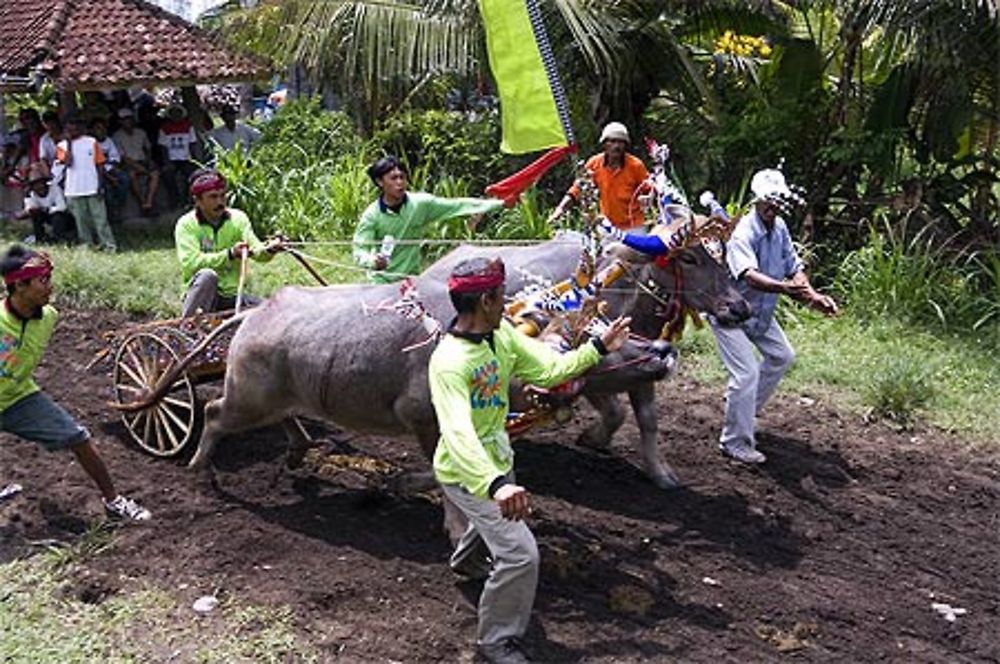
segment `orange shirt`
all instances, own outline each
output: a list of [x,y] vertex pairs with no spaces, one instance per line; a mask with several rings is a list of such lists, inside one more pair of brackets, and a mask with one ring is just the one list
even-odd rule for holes
[[[600,210],[615,226],[625,229],[632,228],[644,223],[644,217],[638,197],[640,185],[650,176],[642,160],[628,153],[624,154],[624,165],[620,168],[611,168],[607,166],[604,153],[600,153],[589,158],[586,163],[586,168],[594,174],[594,180],[600,195]],[[580,192],[575,183],[567,193],[578,201]]]

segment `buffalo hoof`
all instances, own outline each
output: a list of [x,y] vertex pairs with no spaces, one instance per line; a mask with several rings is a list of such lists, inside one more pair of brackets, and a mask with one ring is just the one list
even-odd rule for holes
[[577,438],[577,444],[581,446],[595,451],[608,452],[610,449],[611,440],[610,436],[595,432],[591,430],[586,430]]
[[679,488],[682,486],[680,479],[671,469],[663,472],[649,475],[654,484],[659,488],[665,490],[671,490]]

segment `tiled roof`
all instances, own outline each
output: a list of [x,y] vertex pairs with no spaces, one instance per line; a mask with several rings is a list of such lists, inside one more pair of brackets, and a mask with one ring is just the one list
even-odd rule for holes
[[234,52],[211,35],[180,18],[142,0],[0,0],[0,75],[29,76],[37,64],[60,89],[75,90],[119,88],[137,84],[171,85],[231,81],[249,81],[266,76],[270,69],[262,60]]

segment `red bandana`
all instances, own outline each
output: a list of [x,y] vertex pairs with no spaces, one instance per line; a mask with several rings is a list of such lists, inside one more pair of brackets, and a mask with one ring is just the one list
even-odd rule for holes
[[51,274],[53,270],[53,266],[46,253],[39,252],[34,255],[20,268],[4,274],[4,281],[7,286],[21,281],[29,280]]
[[190,184],[190,194],[193,196],[198,196],[206,192],[216,190],[224,190],[226,186],[226,182],[223,176],[216,172],[210,172],[199,176]]
[[480,293],[489,291],[503,284],[505,280],[505,267],[502,261],[498,258],[493,261],[481,272],[474,274],[458,276],[454,275],[450,276],[448,282],[448,290],[452,293]]

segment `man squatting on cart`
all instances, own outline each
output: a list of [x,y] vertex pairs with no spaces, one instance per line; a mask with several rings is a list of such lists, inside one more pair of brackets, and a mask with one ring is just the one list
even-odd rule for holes
[[0,430],[40,444],[49,451],[70,449],[83,469],[97,485],[101,493],[107,513],[114,517],[143,521],[151,518],[150,512],[131,499],[117,493],[106,467],[90,439],[90,433],[76,422],[67,411],[52,400],[33,380],[32,374],[44,354],[58,318],[57,310],[48,303],[52,293],[51,279],[53,266],[46,254],[15,245],[9,249],[0,261],[0,268],[8,293],[0,310]]
[[[201,169],[191,175],[189,189],[195,207],[179,218],[175,227],[175,245],[182,272],[182,279],[187,290],[183,298],[182,317],[187,317],[195,314],[232,309],[236,306],[241,261],[243,253],[257,261],[266,262],[285,248],[282,238],[273,238],[265,244],[258,239],[247,216],[242,210],[226,207],[226,181],[220,173],[211,169]],[[240,306],[252,306],[260,303],[261,298],[243,293]]]
[[523,519],[530,514],[528,490],[515,483],[512,448],[504,428],[509,409],[509,380],[514,376],[528,383],[545,387],[563,383],[597,364],[603,354],[619,349],[628,338],[630,319],[616,319],[601,336],[563,355],[520,332],[503,319],[505,269],[501,259],[476,258],[458,264],[448,280],[448,290],[457,315],[430,359],[429,372],[431,395],[441,432],[433,463],[435,476],[447,497],[466,515],[469,524],[451,559],[452,570],[472,577],[489,574],[479,602],[478,650],[489,662],[526,662],[518,643],[527,627],[537,587],[539,557],[535,539]]

